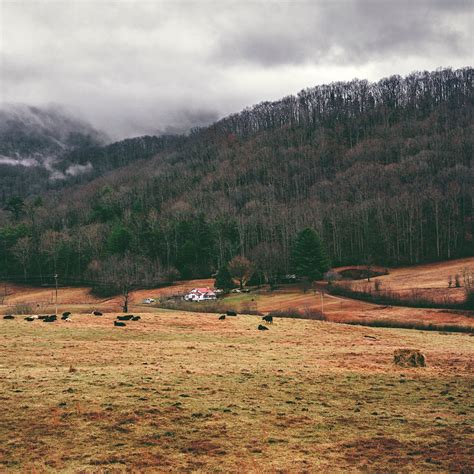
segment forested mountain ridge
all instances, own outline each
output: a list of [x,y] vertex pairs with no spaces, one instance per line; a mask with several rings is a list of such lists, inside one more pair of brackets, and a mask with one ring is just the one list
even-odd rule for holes
[[39,108],[18,104],[3,104],[0,109],[0,185],[2,201],[13,195],[20,195],[24,196],[37,194],[43,192],[49,185],[54,186],[65,180],[88,173],[92,167],[89,161],[79,166],[67,160],[66,155],[75,150],[86,149],[96,146],[101,146],[107,141],[107,137],[87,123],[71,115],[58,107]]
[[[122,158],[112,151],[103,166],[104,176],[45,197],[37,206],[28,200],[21,212],[4,211],[1,217],[1,257],[5,275],[22,275],[28,279],[57,272],[68,279],[101,279],[108,260],[129,253],[156,277],[177,268],[183,278],[206,276],[238,254],[246,255],[264,275],[284,273],[291,269],[291,249],[297,231],[313,226],[323,238],[334,264],[373,262],[390,265],[452,258],[473,254],[472,184],[473,104],[471,67],[453,71],[448,69],[387,78],[375,83],[357,80],[311,88],[277,102],[259,104],[184,137],[161,139],[157,155],[150,159],[138,153],[132,163],[126,152]],[[87,153],[77,154],[77,163],[88,161]],[[118,165],[126,165],[114,171],[107,171]]]
[[90,181],[109,171],[126,165],[136,160],[149,158],[183,138],[178,136],[146,136],[127,139],[112,143],[105,135],[88,124],[58,108],[41,108],[15,104],[9,104],[0,109],[0,202],[2,207],[11,196],[27,197],[40,194],[50,190],[57,190]]

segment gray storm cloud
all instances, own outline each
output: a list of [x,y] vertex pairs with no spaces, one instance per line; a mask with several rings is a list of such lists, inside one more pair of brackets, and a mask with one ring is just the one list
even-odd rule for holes
[[391,74],[404,74],[416,70],[450,66],[459,67],[471,64],[473,5],[471,1],[446,0],[392,1],[359,0],[278,2],[190,1],[159,2],[119,1],[1,1],[1,101],[38,105],[53,103],[65,105],[114,138],[166,132],[182,132],[211,122],[224,115],[263,100],[272,100],[314,85],[357,77],[375,80]]

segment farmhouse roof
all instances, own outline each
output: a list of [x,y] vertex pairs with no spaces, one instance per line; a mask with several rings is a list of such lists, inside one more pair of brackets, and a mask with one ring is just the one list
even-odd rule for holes
[[197,293],[197,292],[205,294],[206,293],[214,293],[214,291],[208,288],[193,288],[195,289],[191,290],[191,293]]

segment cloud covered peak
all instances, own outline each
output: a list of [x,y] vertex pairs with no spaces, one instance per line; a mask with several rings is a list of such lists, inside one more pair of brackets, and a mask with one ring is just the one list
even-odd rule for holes
[[60,179],[67,175],[74,176],[91,170],[87,166],[77,167],[66,170],[66,175],[54,167],[64,155],[73,150],[104,144],[108,140],[105,134],[98,131],[86,122],[73,116],[63,108],[58,106],[50,106],[46,108],[34,107],[21,104],[3,104],[0,110],[0,165],[6,165],[24,167],[42,167],[48,171],[52,179]]
[[133,1],[90,2],[72,0],[68,2],[4,2],[2,19],[3,42],[0,48],[3,84],[0,100],[33,104],[60,103],[76,109],[95,127],[106,131],[113,139],[172,131],[186,131],[193,127],[206,125],[218,118],[257,102],[276,99],[310,86],[358,77],[376,81],[380,77],[450,66],[456,68],[471,65],[473,3],[466,0],[401,0],[396,2],[365,0],[315,1],[200,1],[149,2]]

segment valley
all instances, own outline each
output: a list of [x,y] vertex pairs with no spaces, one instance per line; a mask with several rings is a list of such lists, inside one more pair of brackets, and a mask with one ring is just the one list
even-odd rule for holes
[[[222,299],[223,305],[242,313],[247,309],[267,313],[273,311],[293,309],[321,309],[330,321],[347,322],[367,322],[379,320],[440,325],[458,325],[474,328],[474,318],[470,311],[436,309],[412,308],[405,306],[391,306],[374,304],[349,298],[329,295],[323,283],[306,292],[297,285],[282,285],[273,291],[267,286],[252,289],[250,293],[232,293]],[[389,274],[373,278],[371,284],[376,280],[382,281],[385,288],[397,291],[410,291],[415,289],[430,296],[448,293],[453,302],[461,301],[464,296],[464,288],[448,288],[449,275],[461,274],[463,269],[474,269],[474,257],[450,261],[440,262],[432,264],[389,269]],[[0,312],[6,314],[10,312],[15,313],[15,307],[27,306],[31,312],[42,313],[55,313],[55,288],[35,288],[23,285],[7,284],[7,295],[0,306]],[[80,287],[58,288],[58,302],[59,312],[72,311],[79,313],[89,313],[96,309],[109,312],[116,312],[121,310],[122,299],[118,296],[103,298],[95,296],[91,293],[90,288]],[[160,311],[159,298],[164,297],[181,296],[194,287],[213,287],[214,279],[199,279],[179,282],[171,286],[136,290],[132,291],[130,297],[130,310],[151,313]],[[146,297],[153,297],[157,302],[150,305],[142,304]],[[358,284],[362,280],[355,280],[353,284]]]

